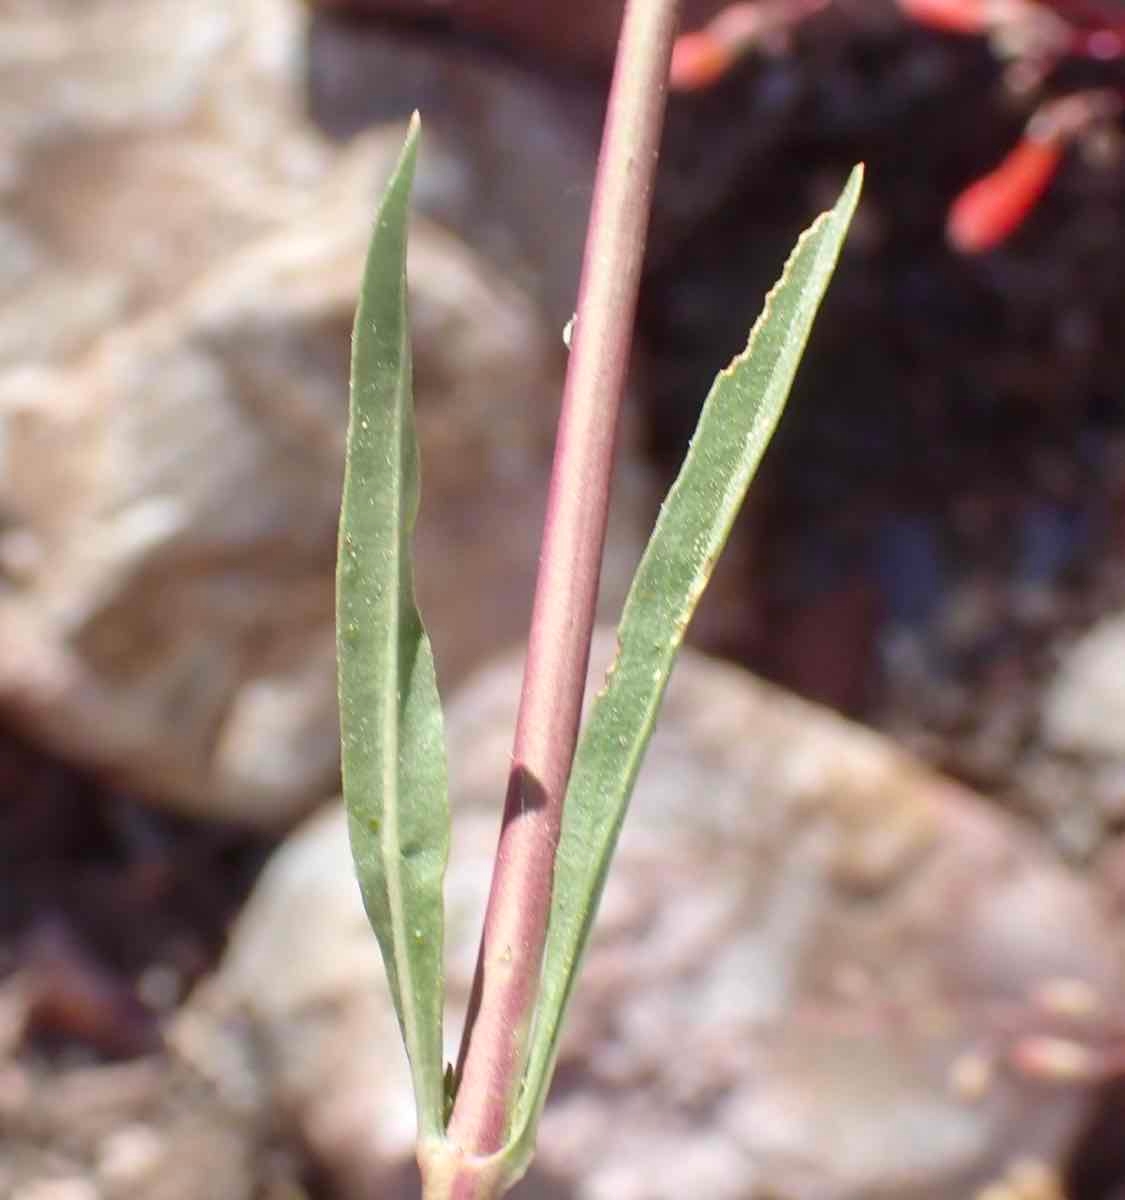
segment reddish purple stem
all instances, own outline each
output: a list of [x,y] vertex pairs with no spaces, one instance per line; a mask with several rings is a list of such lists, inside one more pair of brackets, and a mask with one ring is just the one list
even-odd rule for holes
[[[486,1154],[500,1149],[522,1072],[529,1026],[538,989],[563,801],[578,733],[608,511],[617,421],[629,361],[634,317],[665,102],[667,77],[679,0],[629,0],[625,13],[598,168],[555,455],[510,778],[469,1019],[462,1047],[457,1095],[448,1136],[465,1154]],[[454,1190],[453,1195],[473,1196],[471,1188]]]

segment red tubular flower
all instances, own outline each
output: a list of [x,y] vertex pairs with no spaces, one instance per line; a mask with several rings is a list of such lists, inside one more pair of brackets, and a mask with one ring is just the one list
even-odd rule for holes
[[1026,135],[995,169],[963,190],[951,206],[947,223],[947,239],[954,249],[965,254],[983,253],[999,245],[1019,228],[1041,197],[1057,170],[1063,157],[1064,145],[1060,138],[1041,139]]
[[986,0],[898,0],[898,6],[906,17],[917,24],[944,32],[978,35],[988,32],[989,24]]
[[677,38],[673,50],[669,80],[672,90],[685,91],[701,90],[717,82],[730,68],[734,60],[734,55],[729,47],[717,38],[708,29],[684,34]]
[[671,88],[683,91],[697,90],[713,85],[744,55],[765,38],[786,31],[825,7],[829,0],[741,0],[720,10],[704,29],[680,36],[674,45],[670,79]]

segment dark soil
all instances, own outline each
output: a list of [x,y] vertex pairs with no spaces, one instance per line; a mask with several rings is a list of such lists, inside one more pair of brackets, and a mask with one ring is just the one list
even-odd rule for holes
[[[1039,695],[1063,644],[1125,598],[1125,289],[1125,157],[1095,165],[1074,154],[1037,211],[1006,247],[976,259],[955,255],[944,243],[945,213],[959,189],[995,165],[1018,138],[1030,106],[1012,101],[989,50],[976,40],[909,31],[870,19],[860,35],[839,15],[810,32],[800,55],[749,64],[710,93],[677,101],[671,112],[653,256],[640,326],[650,355],[651,447],[669,473],[678,461],[715,368],[736,353],[799,228],[830,202],[853,161],[868,163],[864,206],[825,305],[785,419],[740,527],[737,570],[696,626],[704,645],[899,737],[941,766],[1036,819],[1070,857],[1087,857],[1116,831],[1116,818],[1076,811],[1029,775]],[[1100,85],[1125,82],[1125,65],[1115,62],[1089,78]]]
[[28,978],[34,992],[29,1033],[40,1048],[79,1057],[130,1058],[158,1045],[160,1017],[174,1007],[217,956],[233,913],[239,908],[271,846],[267,839],[240,831],[171,817],[34,750],[10,734],[0,736],[0,880],[0,964],[5,974]]

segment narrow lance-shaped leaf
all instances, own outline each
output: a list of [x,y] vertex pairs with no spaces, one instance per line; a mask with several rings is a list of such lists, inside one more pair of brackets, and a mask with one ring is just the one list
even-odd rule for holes
[[530,1159],[536,1126],[552,1073],[564,1011],[575,980],[634,783],[679,646],[783,408],[820,303],[833,272],[861,189],[862,169],[857,166],[836,206],[803,234],[752,331],[747,348],[715,379],[681,470],[666,500],[627,597],[617,636],[618,652],[581,734],[570,779],[557,858],[541,988],[522,1091],[505,1157],[509,1178],[518,1177]]
[[442,885],[449,843],[447,785],[441,713],[431,650],[415,604],[411,563],[412,535],[419,501],[418,458],[414,425],[405,269],[409,195],[416,161],[418,121],[414,118],[400,159],[382,200],[365,270],[353,334],[351,402],[338,556],[337,622],[343,782],[353,854],[366,910],[379,940],[414,1079],[420,1138],[438,1138],[443,1130],[442,1008],[444,991]]

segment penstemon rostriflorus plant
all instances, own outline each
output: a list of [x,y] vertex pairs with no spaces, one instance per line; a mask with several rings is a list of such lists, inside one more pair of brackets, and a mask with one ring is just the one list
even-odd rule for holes
[[578,734],[607,513],[617,414],[625,378],[678,0],[630,0],[626,9],[598,171],[561,414],[511,771],[474,989],[456,1069],[443,1064],[443,879],[450,837],[441,711],[431,650],[415,602],[410,553],[419,497],[405,275],[408,205],[420,131],[416,117],[380,208],[359,299],[353,342],[351,406],[339,543],[337,613],[343,780],[354,859],[365,905],[380,944],[412,1071],[418,1122],[418,1152],[426,1200],[494,1200],[526,1171],[555,1061],[561,1026],[631,792],[680,643],[782,409],[858,200],[862,170],[856,167],[838,203],[804,232],[752,331],[746,349],[715,379],[678,478],[663,505],[620,617],[617,656]]

